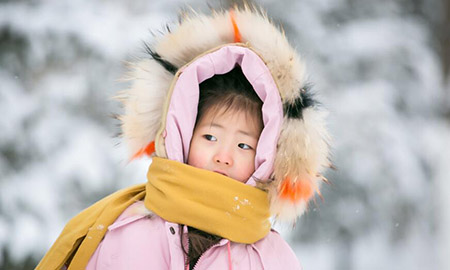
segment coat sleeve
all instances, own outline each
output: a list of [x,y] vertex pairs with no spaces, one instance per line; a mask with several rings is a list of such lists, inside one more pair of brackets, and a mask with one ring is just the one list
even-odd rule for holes
[[257,250],[261,258],[265,270],[273,270],[277,269],[290,270],[297,270],[302,269],[301,265],[296,255],[286,241],[280,236],[278,232],[271,230],[269,234],[263,239],[259,241],[254,244],[255,249]]

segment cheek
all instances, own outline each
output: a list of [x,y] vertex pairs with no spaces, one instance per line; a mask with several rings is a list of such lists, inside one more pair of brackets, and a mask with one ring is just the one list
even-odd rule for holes
[[201,147],[199,143],[195,141],[193,141],[191,145],[188,157],[188,159],[187,163],[192,166],[199,168],[204,168],[206,164],[206,159],[204,151],[201,150]]
[[239,161],[240,166],[237,168],[238,180],[241,182],[245,183],[250,177],[254,172],[255,170],[254,160],[254,156],[250,157],[246,157]]
[[195,153],[190,152],[188,160],[188,164],[195,167],[200,168],[202,168],[204,163],[201,157],[202,156]]

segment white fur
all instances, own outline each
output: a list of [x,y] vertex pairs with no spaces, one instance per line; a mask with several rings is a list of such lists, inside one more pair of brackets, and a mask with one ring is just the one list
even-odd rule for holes
[[[303,87],[305,70],[298,55],[288,42],[283,32],[282,32],[270,22],[269,18],[260,12],[253,11],[249,8],[245,8],[247,9],[235,11],[236,23],[240,31],[242,38],[242,43],[247,43],[258,52],[264,60],[278,85],[283,101],[293,101],[298,97],[300,88]],[[161,56],[177,66],[180,67],[189,62],[199,55],[206,51],[214,48],[220,45],[234,42],[234,34],[229,12],[215,12],[213,16],[209,16],[194,14],[184,16],[182,23],[174,30],[161,38],[156,42],[155,49]]]
[[156,133],[161,125],[161,121],[164,104],[170,84],[174,76],[163,68],[160,64],[153,60],[144,60],[131,66],[132,69],[125,79],[132,81],[131,87],[127,90],[121,92],[115,97],[124,104],[125,114],[118,117],[122,123],[123,136],[127,142],[130,152],[130,157],[155,139]]
[[306,211],[308,202],[306,202],[302,200],[294,204],[292,202],[284,200],[272,200],[270,206],[271,212],[277,220],[279,220],[285,222],[291,222],[291,223],[295,222],[296,218],[301,215]]

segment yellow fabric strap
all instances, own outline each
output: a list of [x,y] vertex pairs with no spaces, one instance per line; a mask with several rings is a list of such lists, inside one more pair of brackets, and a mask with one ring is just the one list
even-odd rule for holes
[[68,269],[71,270],[84,270],[90,258],[105,235],[108,226],[112,224],[123,211],[129,206],[135,202],[143,199],[145,195],[145,184],[135,186],[121,190],[104,198],[86,209],[70,220],[65,227],[56,241],[40,262],[36,269],[41,270],[60,270],[69,258],[73,256],[73,258]]
[[59,270],[72,257],[68,270],[83,270],[104,236],[108,228],[126,208],[135,202],[144,199],[147,207],[166,220],[177,223],[184,224],[224,237],[236,242],[247,243],[252,243],[264,237],[270,229],[267,193],[219,174],[199,169],[177,162],[159,158],[153,158],[153,162],[149,169],[147,185],[143,184],[121,190],[99,201],[86,209],[69,221],[56,241],[40,262],[36,269],[41,270]]
[[212,234],[218,235],[234,242],[245,243],[253,243],[265,237],[270,230],[271,226],[269,219],[269,202],[266,192],[217,173],[197,168],[178,162],[160,158],[153,158],[153,162],[148,171],[148,179],[146,190],[145,206],[164,219],[171,222],[188,225]]

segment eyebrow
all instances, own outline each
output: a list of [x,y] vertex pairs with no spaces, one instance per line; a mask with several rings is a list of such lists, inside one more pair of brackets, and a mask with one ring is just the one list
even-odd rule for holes
[[[257,139],[257,135],[256,137],[255,134],[250,133],[243,130],[238,130],[238,133],[240,133],[247,136],[252,137]],[[212,123],[208,126],[212,127],[216,127],[218,128],[223,129],[226,128],[221,125],[214,123]]]

